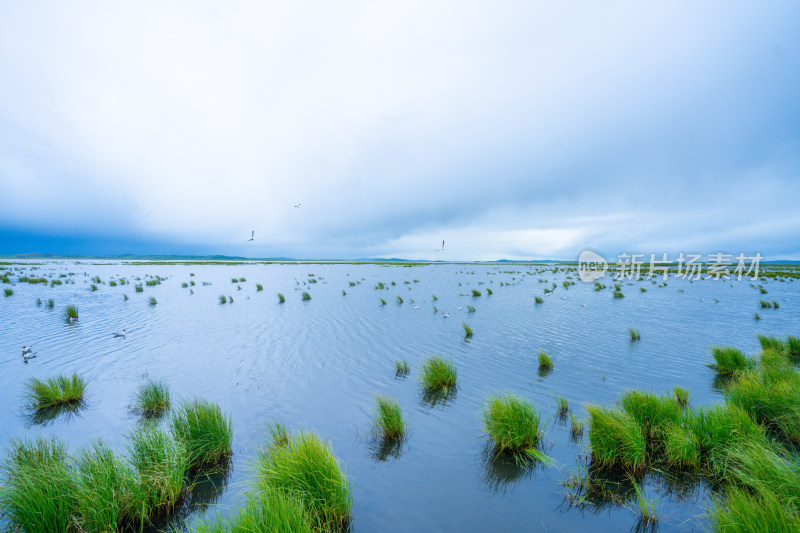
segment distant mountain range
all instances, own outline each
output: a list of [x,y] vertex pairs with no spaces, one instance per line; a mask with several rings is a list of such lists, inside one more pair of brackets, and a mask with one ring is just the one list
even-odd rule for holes
[[[368,258],[346,259],[331,258],[301,259],[286,257],[255,258],[238,256],[212,255],[199,256],[195,255],[150,255],[130,254],[93,256],[89,255],[67,255],[43,253],[26,253],[13,255],[0,255],[2,259],[62,260],[131,260],[154,261],[294,261],[317,262],[404,262],[427,263],[446,263],[450,261],[438,260],[434,261],[399,258]],[[576,260],[556,260],[548,259],[526,260],[516,260],[501,259],[493,261],[451,261],[458,262],[516,263],[576,263]],[[761,264],[800,264],[799,260],[775,260],[773,261],[761,261]]]

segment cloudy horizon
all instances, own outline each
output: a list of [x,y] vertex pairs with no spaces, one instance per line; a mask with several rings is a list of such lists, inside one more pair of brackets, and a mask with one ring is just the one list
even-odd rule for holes
[[595,5],[572,2],[408,2],[376,5],[194,1],[114,3],[36,1],[0,4],[0,187],[0,255],[33,252],[99,255],[128,253],[349,259],[367,257],[441,260],[574,259],[581,249],[592,248],[612,257],[620,251],[761,253],[767,260],[800,259],[800,98],[800,40],[796,30],[800,4],[788,1],[766,5],[741,2],[615,2]]

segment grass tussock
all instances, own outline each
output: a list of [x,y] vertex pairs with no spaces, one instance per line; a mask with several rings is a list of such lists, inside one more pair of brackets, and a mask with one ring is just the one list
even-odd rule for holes
[[131,496],[130,508],[131,522],[141,528],[152,523],[155,518],[173,511],[186,492],[184,480],[189,468],[189,458],[183,444],[161,428],[152,424],[145,424],[138,427],[128,436],[128,458],[138,475]]
[[171,429],[177,440],[185,446],[190,465],[194,468],[217,465],[230,456],[233,432],[231,418],[224,415],[220,407],[214,403],[203,400],[195,399],[181,405],[179,409],[174,414],[171,421]]
[[584,424],[583,420],[571,415],[570,418],[570,434],[571,438],[575,439],[583,434],[584,430]]
[[157,305],[157,300],[156,298],[151,296],[151,297],[148,298],[148,302],[150,306],[154,306]]
[[302,299],[303,301],[307,301],[311,300],[311,296],[308,292],[304,291],[302,293]]
[[261,450],[256,463],[259,491],[274,490],[287,497],[296,498],[301,501],[308,512],[322,528],[346,528],[350,518],[352,507],[352,488],[343,471],[339,461],[328,444],[312,433],[303,432],[298,435],[291,436],[285,444],[273,445]]
[[396,370],[396,376],[407,376],[410,371],[409,363],[405,360],[399,360],[395,362]]
[[385,440],[401,440],[405,436],[407,424],[403,417],[401,407],[397,401],[390,398],[377,396],[372,428],[373,432]]
[[613,292],[613,298],[615,299],[619,299],[624,298],[624,294],[621,291],[617,290]]
[[132,406],[134,411],[140,413],[144,416],[150,418],[154,418],[162,416],[166,410],[170,408],[171,398],[169,387],[164,381],[150,379],[138,388],[134,396]]
[[690,391],[686,388],[676,386],[673,391],[676,400],[680,406],[684,407],[688,405]]
[[503,396],[495,396],[488,399],[483,409],[483,419],[484,429],[492,441],[498,453],[508,452],[515,453],[535,448],[541,439],[543,429],[539,413],[530,401],[521,397],[511,394]]
[[538,356],[539,368],[542,369],[552,369],[553,363],[552,359],[547,353],[540,349]]
[[639,330],[634,330],[636,329],[629,328],[630,339],[632,342],[634,341],[638,341],[642,338],[641,337]]
[[69,321],[73,321],[78,320],[79,316],[78,309],[75,305],[70,304],[66,306],[64,313],[65,318]]
[[596,406],[587,406],[590,416],[589,436],[592,461],[597,463],[601,466],[621,466],[631,471],[639,471],[645,466],[646,458],[646,442],[639,426],[634,418],[624,411],[619,409],[609,409]]
[[8,451],[8,457],[1,467],[3,482],[0,486],[0,507],[7,516],[10,523],[21,531],[28,532],[46,531],[60,533],[66,533],[74,504],[75,484],[70,472],[66,447],[57,440],[38,437],[34,440],[12,441]]
[[544,299],[542,297],[536,296],[535,299],[535,304],[542,304],[544,303]]
[[83,402],[86,385],[84,378],[75,373],[71,376],[61,375],[41,380],[32,377],[26,384],[27,392],[26,397],[31,407],[35,409],[44,409],[63,406],[74,406]]
[[250,495],[242,507],[225,516],[202,520],[192,528],[193,533],[319,533],[325,530],[318,527],[314,518],[307,510],[301,498],[295,495],[291,495],[270,486],[261,486]]
[[736,372],[745,370],[752,367],[753,363],[744,353],[737,349],[732,347],[713,347],[712,354],[716,363],[709,366],[721,374],[732,374]]
[[623,409],[637,424],[641,428],[643,436],[649,441],[657,441],[666,427],[679,424],[683,416],[683,412],[675,398],[667,395],[659,396],[651,392],[633,390],[623,394],[620,399],[620,403]]
[[570,408],[568,402],[566,398],[562,396],[556,396],[555,400],[557,408],[557,414],[561,416],[566,416],[569,412]]
[[465,338],[471,338],[473,335],[473,331],[471,327],[465,322],[462,322],[462,326],[465,332]]
[[420,379],[424,389],[428,391],[442,391],[447,392],[447,390],[456,386],[457,380],[457,372],[454,364],[450,361],[439,356],[434,355],[427,358],[422,364]]

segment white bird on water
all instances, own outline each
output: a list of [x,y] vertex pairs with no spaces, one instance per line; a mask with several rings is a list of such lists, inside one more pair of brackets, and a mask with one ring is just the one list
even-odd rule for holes
[[419,305],[414,305],[414,309],[419,309]]
[[583,307],[587,306],[587,303],[585,302],[580,305]]
[[442,314],[443,318],[449,318],[449,313],[444,313]]
[[114,338],[121,337],[126,337],[126,329],[122,329],[121,332],[114,332],[113,335]]

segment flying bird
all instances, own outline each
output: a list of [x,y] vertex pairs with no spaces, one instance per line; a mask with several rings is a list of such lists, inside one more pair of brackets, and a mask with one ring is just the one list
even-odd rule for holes
[[301,204],[302,203],[297,203],[299,204],[296,204],[292,207],[296,208],[300,208]]
[[255,241],[254,240],[254,229],[251,233],[251,238],[245,242]]

